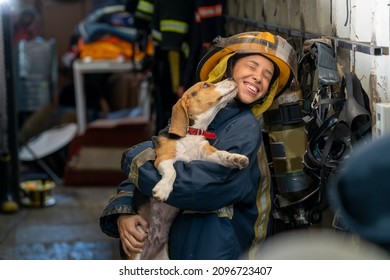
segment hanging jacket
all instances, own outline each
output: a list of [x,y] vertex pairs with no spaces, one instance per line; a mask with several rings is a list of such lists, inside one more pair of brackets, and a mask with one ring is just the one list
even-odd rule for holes
[[130,0],[126,1],[126,11],[134,15],[134,23],[135,27],[139,30],[144,30],[148,32],[150,32],[152,17],[153,19],[154,7],[154,0]]
[[[266,236],[271,207],[270,196],[270,185],[268,180],[262,180],[268,176],[262,177],[268,168],[264,163],[265,156],[262,152],[262,138],[259,123],[249,109],[243,109],[239,104],[230,104],[219,112],[209,127],[209,131],[217,133],[217,139],[211,142],[218,149],[246,155],[250,161],[249,166],[242,170],[227,168],[217,164],[201,161],[184,162],[180,161],[174,165],[177,172],[177,176],[173,187],[173,191],[167,201],[171,205],[182,209],[172,225],[169,238],[169,253],[171,259],[225,259],[254,258],[259,245]],[[112,237],[119,237],[116,220],[119,213],[136,213],[132,203],[132,194],[136,186],[145,194],[151,197],[152,189],[161,177],[153,165],[153,160],[155,156],[152,143],[148,141],[133,147],[125,152],[122,164],[123,169],[130,178],[118,187],[118,194],[112,198],[101,216],[100,225],[103,232]]]
[[189,44],[189,54],[182,77],[181,78],[180,83],[184,90],[188,89],[193,84],[196,82],[196,69],[199,62],[205,52],[210,46],[215,38],[219,36],[225,36],[225,26],[224,28],[225,19],[223,16],[223,8],[224,0],[194,0],[194,20],[191,25],[190,30],[190,34],[188,42]]
[[154,2],[154,11],[152,21],[152,36],[156,43],[159,43],[162,49],[169,50],[181,51],[185,52],[188,47],[184,46],[188,40],[190,24],[193,22],[193,0],[189,1],[175,0],[166,1],[156,0]]

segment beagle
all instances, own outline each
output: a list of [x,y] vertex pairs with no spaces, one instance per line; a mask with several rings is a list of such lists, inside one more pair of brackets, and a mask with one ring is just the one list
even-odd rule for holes
[[[142,255],[130,256],[130,259],[168,259],[167,242],[170,227],[179,210],[165,203],[173,189],[173,184],[177,174],[173,164],[177,161],[203,160],[219,164],[228,167],[241,169],[247,167],[249,160],[246,156],[216,149],[215,147],[211,146],[206,138],[216,138],[215,134],[207,131],[207,128],[218,112],[237,95],[237,84],[231,79],[226,79],[218,83],[199,82],[189,88],[172,108],[171,120],[167,135],[160,134],[155,139],[155,149],[156,157],[154,164],[162,178],[152,190],[153,198],[141,202],[137,212],[148,221],[149,225],[148,237]],[[139,192],[135,192],[135,201],[137,201],[136,196]]]

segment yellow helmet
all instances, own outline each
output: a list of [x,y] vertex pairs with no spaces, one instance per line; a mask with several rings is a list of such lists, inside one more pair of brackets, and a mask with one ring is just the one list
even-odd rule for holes
[[279,69],[279,75],[275,78],[270,86],[269,92],[262,104],[257,104],[252,107],[252,111],[257,115],[261,114],[270,107],[275,97],[281,94],[290,84],[293,78],[297,78],[297,57],[294,49],[283,37],[266,32],[252,31],[237,34],[227,38],[217,37],[214,41],[214,47],[209,50],[201,60],[197,68],[197,76],[199,80],[213,82],[217,82],[223,78],[227,69],[228,61],[230,57],[236,54],[259,54],[264,56],[271,60]]

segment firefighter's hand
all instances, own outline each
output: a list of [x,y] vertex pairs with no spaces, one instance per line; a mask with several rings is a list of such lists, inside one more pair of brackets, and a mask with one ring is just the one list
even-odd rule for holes
[[146,220],[139,215],[132,215],[124,214],[120,215],[117,221],[118,228],[123,249],[126,255],[130,256],[133,253],[141,253],[147,236],[148,230],[148,224]]

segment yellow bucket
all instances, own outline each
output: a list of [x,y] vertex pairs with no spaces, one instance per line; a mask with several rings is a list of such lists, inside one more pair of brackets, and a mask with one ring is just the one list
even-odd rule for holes
[[21,204],[31,207],[37,207],[39,208],[43,207],[47,207],[55,204],[55,200],[52,195],[52,191],[55,187],[55,183],[50,180],[41,180],[30,180],[20,183],[21,193]]

